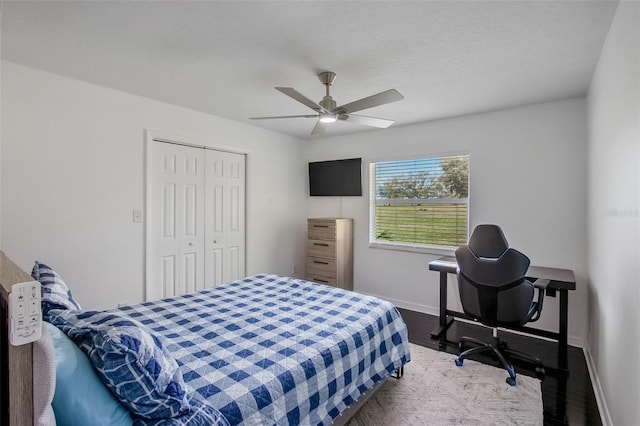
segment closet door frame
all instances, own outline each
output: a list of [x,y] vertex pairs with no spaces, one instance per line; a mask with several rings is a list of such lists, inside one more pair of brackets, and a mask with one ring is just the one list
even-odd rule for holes
[[[250,150],[191,137],[176,135],[154,130],[145,129],[144,154],[145,161],[144,168],[144,210],[143,214],[145,230],[144,237],[144,301],[157,300],[162,297],[158,284],[150,281],[154,275],[150,270],[155,266],[152,257],[153,253],[149,248],[152,241],[151,216],[152,197],[151,186],[153,181],[151,164],[152,164],[155,144],[159,142],[170,143],[195,148],[212,150],[245,155],[245,181],[244,220],[245,224],[244,251],[244,268],[246,268],[246,243],[247,239],[246,222],[246,211],[247,177],[249,168]],[[245,269],[242,274],[247,274]]]

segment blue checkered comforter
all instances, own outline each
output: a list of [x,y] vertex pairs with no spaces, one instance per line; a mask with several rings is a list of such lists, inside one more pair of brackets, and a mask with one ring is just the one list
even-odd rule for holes
[[165,339],[165,344],[183,370],[183,376],[189,391],[205,399],[222,413],[232,425],[330,424],[342,411],[368,389],[410,360],[409,346],[406,327],[394,306],[376,298],[302,280],[272,275],[256,275],[218,287],[183,296],[119,308],[122,313],[141,322]]

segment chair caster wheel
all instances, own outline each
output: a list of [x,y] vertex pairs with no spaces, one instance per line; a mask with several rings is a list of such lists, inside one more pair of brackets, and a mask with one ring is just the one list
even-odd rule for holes
[[464,352],[465,348],[465,346],[464,342],[460,341],[458,345],[459,349],[460,354],[461,353]]
[[461,367],[463,364],[463,360],[459,358],[455,360],[455,364],[459,367]]
[[544,378],[546,373],[545,368],[543,367],[536,367],[535,370],[536,377],[540,378]]
[[516,381],[515,377],[508,377],[505,382],[511,386],[516,386]]

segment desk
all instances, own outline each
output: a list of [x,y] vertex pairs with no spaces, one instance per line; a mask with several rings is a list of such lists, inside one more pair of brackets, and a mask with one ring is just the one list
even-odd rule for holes
[[[566,371],[568,367],[567,357],[568,315],[568,291],[577,289],[573,271],[564,269],[530,266],[525,276],[530,280],[539,279],[549,279],[550,281],[545,293],[546,297],[556,297],[556,292],[559,292],[559,316],[558,333],[554,332],[527,327],[513,327],[512,329],[535,335],[553,339],[558,342],[558,368]],[[438,338],[446,331],[456,317],[469,319],[473,319],[462,312],[447,309],[447,274],[457,274],[457,264],[455,260],[435,260],[429,263],[429,270],[440,272],[439,327],[432,331],[431,338]]]

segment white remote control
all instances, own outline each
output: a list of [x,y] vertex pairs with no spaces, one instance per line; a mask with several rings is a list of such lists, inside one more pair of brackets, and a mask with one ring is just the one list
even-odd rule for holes
[[17,346],[37,341],[41,336],[42,317],[41,304],[41,284],[37,281],[30,281],[28,282],[18,283],[13,285],[10,295],[9,311],[10,321],[10,329],[9,338],[10,342],[13,346]]

